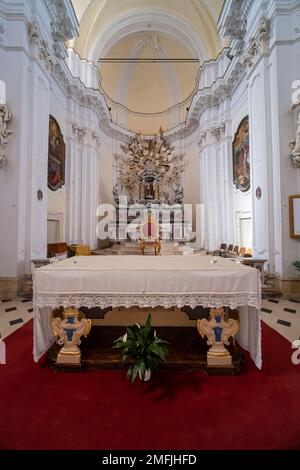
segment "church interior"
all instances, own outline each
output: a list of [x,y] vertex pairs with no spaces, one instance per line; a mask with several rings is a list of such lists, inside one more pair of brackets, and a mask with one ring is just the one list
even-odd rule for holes
[[0,0],[0,404],[0,450],[300,450],[300,162],[300,0]]

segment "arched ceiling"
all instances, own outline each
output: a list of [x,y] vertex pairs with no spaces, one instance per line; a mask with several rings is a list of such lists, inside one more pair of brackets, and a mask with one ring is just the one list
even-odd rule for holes
[[76,14],[80,24],[80,32],[78,40],[76,42],[76,49],[81,57],[93,60],[98,59],[98,51],[95,45],[99,43],[105,32],[114,24],[120,24],[127,17],[132,18],[135,14],[144,10],[148,10],[150,16],[151,12],[159,11],[168,15],[170,20],[178,18],[191,27],[198,36],[199,43],[202,43],[207,54],[202,60],[207,60],[216,57],[222,47],[217,28],[217,20],[224,2],[223,0],[72,0]]
[[72,0],[76,14],[80,24],[79,37],[74,40],[74,48],[81,58],[91,60],[98,64],[99,59],[111,57],[138,59],[144,58],[171,59],[178,58],[199,59],[200,63],[133,63],[103,63],[99,65],[103,89],[113,100],[136,112],[154,113],[163,111],[186,99],[194,89],[199,65],[205,61],[215,59],[225,45],[218,33],[217,22],[224,0]]

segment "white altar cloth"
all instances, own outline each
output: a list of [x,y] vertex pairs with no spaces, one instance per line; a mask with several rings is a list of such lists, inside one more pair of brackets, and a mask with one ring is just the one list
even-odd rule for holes
[[123,256],[95,256],[75,257],[36,269],[34,279],[34,358],[37,362],[54,341],[50,328],[49,317],[52,309],[62,306],[89,307],[118,307],[123,306],[154,307],[159,306],[180,308],[187,305],[193,308],[197,306],[238,308],[240,316],[240,329],[237,339],[240,345],[249,352],[257,367],[261,368],[260,301],[261,297],[260,274],[256,269],[236,263],[230,259],[218,258],[215,264],[210,256],[193,255],[186,256]]

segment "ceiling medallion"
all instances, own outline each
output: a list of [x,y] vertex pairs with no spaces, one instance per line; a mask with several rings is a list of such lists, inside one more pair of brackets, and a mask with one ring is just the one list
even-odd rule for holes
[[148,31],[142,33],[142,41],[143,45],[145,48],[148,47],[156,51],[158,51],[162,50],[162,47],[160,42],[159,33],[154,31]]

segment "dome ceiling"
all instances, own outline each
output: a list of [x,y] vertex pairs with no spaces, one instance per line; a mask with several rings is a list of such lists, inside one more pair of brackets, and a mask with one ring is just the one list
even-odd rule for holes
[[[80,57],[98,63],[102,82],[102,88],[109,97],[132,111],[142,113],[158,113],[186,100],[195,88],[198,69],[203,62],[215,58],[225,45],[218,34],[217,20],[223,5],[223,0],[72,0],[80,24],[79,37],[74,40],[73,47]],[[101,63],[101,58],[130,58],[132,62],[110,63]],[[178,58],[189,59],[198,59],[199,63],[194,62],[184,63],[166,62],[161,60]],[[150,59],[148,58],[160,59],[155,63],[140,63],[139,59]]]

